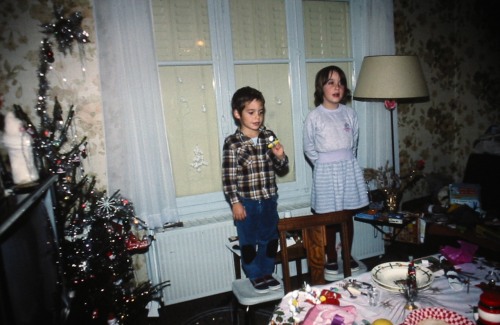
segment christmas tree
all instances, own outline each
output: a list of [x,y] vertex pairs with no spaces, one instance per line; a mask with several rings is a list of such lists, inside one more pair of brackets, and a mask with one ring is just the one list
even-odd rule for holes
[[[134,324],[137,318],[142,316],[148,303],[157,299],[160,291],[169,282],[154,286],[148,283],[135,284],[132,263],[132,255],[146,253],[154,238],[146,223],[135,216],[133,204],[117,191],[109,197],[106,192],[95,189],[95,178],[86,176],[82,166],[82,160],[86,158],[86,138],[70,143],[68,133],[75,111],[72,105],[68,110],[64,119],[64,109],[55,97],[51,116],[48,112],[47,100],[50,87],[46,76],[54,59],[50,37],[55,37],[59,51],[65,54],[72,52],[73,43],[77,42],[80,47],[89,41],[88,34],[80,27],[83,17],[78,11],[65,18],[62,7],[54,7],[55,22],[44,24],[42,28],[47,37],[42,40],[39,54],[40,64],[37,72],[39,84],[35,110],[40,123],[35,124],[19,105],[14,105],[14,113],[23,123],[26,131],[32,138],[32,146],[37,167],[41,177],[57,174],[58,178],[56,185],[56,230],[60,235],[61,286],[63,291],[68,293],[67,310],[70,318],[76,312],[78,321],[84,324]],[[138,238],[140,233],[144,233],[143,238]]]

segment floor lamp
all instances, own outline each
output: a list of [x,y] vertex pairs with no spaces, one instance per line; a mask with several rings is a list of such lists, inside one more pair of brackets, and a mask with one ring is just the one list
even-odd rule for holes
[[359,74],[353,97],[357,100],[364,101],[384,101],[385,107],[390,111],[392,155],[392,163],[394,175],[396,173],[395,144],[394,138],[393,113],[397,106],[397,101],[413,99],[412,101],[429,97],[428,89],[423,74],[418,57],[411,55],[383,55],[379,56],[366,56],[363,61]]

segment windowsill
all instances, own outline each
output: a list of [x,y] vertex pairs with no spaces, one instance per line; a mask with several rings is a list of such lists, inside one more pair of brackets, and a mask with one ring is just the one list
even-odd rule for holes
[[[208,213],[200,214],[198,213],[190,215],[185,215],[180,218],[183,223],[183,227],[201,226],[202,225],[221,222],[232,221],[232,215],[228,206],[222,210],[211,211],[207,214]],[[312,214],[309,201],[301,201],[289,199],[278,200],[278,213],[281,218],[286,211],[290,211],[292,217],[308,215]]]
[[281,218],[284,213],[286,211],[290,211],[292,217],[310,215],[312,215],[310,204],[309,200],[308,202],[284,202],[280,204],[278,204],[278,211]]

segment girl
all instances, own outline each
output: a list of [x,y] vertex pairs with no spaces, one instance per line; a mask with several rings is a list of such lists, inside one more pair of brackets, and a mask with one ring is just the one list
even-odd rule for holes
[[[311,200],[311,207],[314,213],[325,213],[343,210],[359,209],[369,204],[366,184],[364,180],[363,173],[357,161],[356,156],[358,137],[358,121],[356,112],[351,108],[345,105],[346,98],[350,96],[351,91],[347,87],[346,76],[342,69],[336,66],[328,66],[318,72],[315,79],[314,103],[317,107],[308,114],[305,122],[303,138],[304,152],[313,167],[313,182]],[[327,243],[326,251],[327,257],[325,268],[325,274],[338,274],[338,268],[336,246],[336,233],[340,230],[338,225],[326,227]],[[352,248],[353,232],[353,220],[349,224],[349,247]],[[351,268],[352,272],[359,270],[359,264],[351,258]]]

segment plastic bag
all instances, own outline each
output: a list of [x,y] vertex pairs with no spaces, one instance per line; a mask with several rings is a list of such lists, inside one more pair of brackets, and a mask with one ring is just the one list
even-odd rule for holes
[[445,246],[440,249],[440,253],[451,263],[455,265],[472,262],[474,255],[478,248],[478,246],[464,241],[458,240],[460,246],[459,248],[450,246]]

